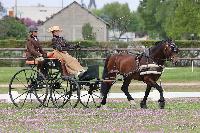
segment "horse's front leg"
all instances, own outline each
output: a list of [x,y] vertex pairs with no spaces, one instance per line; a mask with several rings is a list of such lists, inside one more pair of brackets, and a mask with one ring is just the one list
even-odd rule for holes
[[99,106],[100,108],[102,104],[103,105],[107,104],[106,103],[107,95],[112,85],[112,83],[104,82],[102,82],[101,87],[101,92],[102,98],[101,105]]
[[[157,84],[155,80],[154,80],[148,76],[145,76],[144,78],[144,82],[148,85],[157,89],[159,91],[160,95],[160,99],[158,100],[160,108],[160,109],[164,109],[165,105],[165,100],[163,95],[163,91],[162,87]],[[148,90],[148,86],[147,87],[147,91],[146,89],[145,95],[149,93],[150,92],[147,92],[151,90]]]
[[151,86],[147,84],[147,85],[144,98],[143,99],[140,104],[141,109],[142,108],[146,108],[145,109],[147,108],[146,102],[151,89]]
[[125,78],[122,86],[121,89],[125,94],[127,96],[128,102],[129,100],[132,107],[132,105],[135,106],[136,104],[134,100],[130,94],[128,90],[129,85],[131,81],[131,79]]
[[163,88],[156,83],[155,83],[153,87],[154,87],[159,91],[160,95],[160,99],[158,100],[160,109],[164,109],[165,105],[165,100],[163,94]]

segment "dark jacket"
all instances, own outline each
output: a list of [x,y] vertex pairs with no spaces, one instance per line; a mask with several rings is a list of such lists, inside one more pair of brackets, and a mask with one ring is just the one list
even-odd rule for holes
[[60,52],[63,51],[71,49],[74,49],[74,46],[69,44],[63,37],[57,36],[53,36],[52,41],[52,45],[53,49],[60,51]]
[[37,37],[30,36],[27,40],[26,45],[26,55],[27,59],[33,59],[38,57],[42,54],[43,57],[45,57],[47,53],[44,51],[43,50],[38,39],[37,38]]

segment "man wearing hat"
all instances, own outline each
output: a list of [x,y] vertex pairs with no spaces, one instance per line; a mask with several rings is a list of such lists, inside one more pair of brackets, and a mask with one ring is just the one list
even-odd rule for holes
[[38,28],[35,26],[30,26],[29,29],[29,36],[26,43],[26,49],[25,53],[26,53],[27,60],[35,60],[35,63],[38,62],[38,69],[40,69],[43,74],[46,75],[47,73],[47,69],[45,67],[44,58],[42,57],[47,57],[47,53],[43,50],[39,41],[37,37]]
[[64,50],[69,49],[73,49],[74,47],[72,45],[68,44],[64,38],[59,36],[60,32],[62,32],[62,28],[61,30],[59,26],[53,26],[49,28],[49,32],[51,32],[53,36],[52,41],[52,46],[54,50],[52,53],[52,57],[59,59],[59,60],[65,64],[66,71],[70,74],[74,75],[78,77],[85,72],[84,68],[81,66],[77,59],[73,57],[66,52],[64,52]]

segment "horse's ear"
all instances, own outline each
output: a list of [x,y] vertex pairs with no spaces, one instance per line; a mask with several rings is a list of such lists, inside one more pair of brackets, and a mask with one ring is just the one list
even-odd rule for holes
[[169,37],[167,38],[166,39],[167,42],[172,42],[172,38]]

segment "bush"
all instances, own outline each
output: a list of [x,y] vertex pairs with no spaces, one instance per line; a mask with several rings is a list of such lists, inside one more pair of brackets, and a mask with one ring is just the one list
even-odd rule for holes
[[[150,47],[155,44],[156,41],[152,40],[148,40],[150,41],[145,41],[125,42],[106,42],[86,41],[76,41],[70,43],[77,46],[77,44],[84,48],[126,48],[129,46],[141,46]],[[9,40],[0,40],[0,48],[25,48],[25,40],[7,39]],[[112,52],[112,50],[108,52],[97,51],[99,52],[93,51],[78,51],[78,56],[81,58],[105,58],[109,52]],[[188,47],[194,47],[192,48],[200,47],[200,41],[176,41],[176,43],[178,46],[183,48]],[[192,51],[183,51],[179,53],[179,57],[185,58],[190,57],[194,58],[198,58],[200,54],[200,52],[196,50]],[[14,51],[12,52],[8,51],[4,51],[0,53],[0,57],[22,57],[22,53]],[[7,62],[5,61],[1,61],[1,65],[0,66],[11,66],[9,65],[23,66],[23,64],[17,61],[15,62],[11,61]],[[81,60],[81,63],[85,65],[94,64],[103,64],[102,61],[95,60],[97,61],[91,60]],[[43,47],[47,48],[51,48],[51,41],[44,41],[46,42],[41,42]],[[179,64],[179,66],[185,66],[189,61],[181,61]],[[71,53],[75,58],[76,56],[76,51],[70,51],[70,55]]]
[[[86,41],[79,41],[69,42],[72,44],[77,45],[77,44],[83,47],[88,48],[86,47],[103,48],[117,48],[115,47],[122,48],[127,48],[129,45],[140,46],[150,47],[154,45],[156,41],[154,40],[142,41],[124,42],[100,42],[88,40],[84,40]],[[0,40],[0,48],[24,48],[26,40],[6,39],[8,40]],[[176,43],[176,45],[180,48],[200,48],[200,41],[182,40],[178,40],[174,42]],[[40,43],[43,45],[41,46],[49,48],[51,47],[51,41],[44,41]]]
[[5,18],[4,16],[4,18],[0,20],[0,31],[1,31],[0,35],[0,39],[13,38],[22,39],[26,38],[27,34],[27,30],[25,25],[18,19],[11,17],[6,16]]
[[20,40],[12,39],[9,39],[5,40],[0,40],[0,48],[24,48],[25,46],[25,40]]

